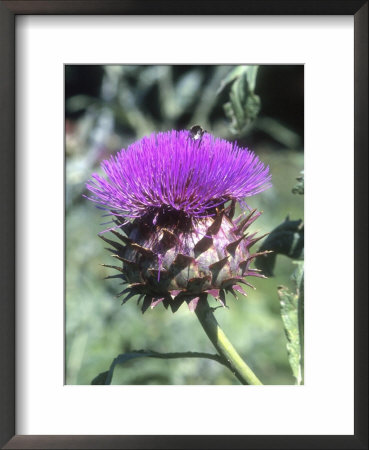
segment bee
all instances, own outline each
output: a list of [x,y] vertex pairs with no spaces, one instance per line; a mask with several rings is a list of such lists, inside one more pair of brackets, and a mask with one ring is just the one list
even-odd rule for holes
[[201,141],[203,136],[206,131],[199,125],[195,125],[191,127],[189,131],[190,137],[192,139],[195,141],[199,141],[199,144]]

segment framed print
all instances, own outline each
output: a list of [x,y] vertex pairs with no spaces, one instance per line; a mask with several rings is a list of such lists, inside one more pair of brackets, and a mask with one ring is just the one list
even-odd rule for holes
[[279,2],[264,1],[227,3],[196,2],[56,1],[0,1],[1,178],[4,207],[1,222],[1,332],[0,435],[2,448],[367,448],[367,118],[367,60],[368,6],[366,1]]

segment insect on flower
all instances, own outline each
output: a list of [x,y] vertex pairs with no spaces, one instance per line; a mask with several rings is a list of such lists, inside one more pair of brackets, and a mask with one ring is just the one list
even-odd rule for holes
[[195,125],[190,128],[189,132],[191,139],[195,140],[201,140],[203,136],[206,131],[199,125]]

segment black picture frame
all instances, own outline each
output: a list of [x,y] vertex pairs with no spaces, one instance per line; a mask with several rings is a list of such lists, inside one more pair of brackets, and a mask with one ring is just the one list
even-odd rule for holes
[[[158,448],[167,449],[225,448],[232,449],[250,448],[261,449],[368,449],[368,443],[368,292],[368,126],[368,0],[230,0],[223,2],[212,0],[188,0],[184,1],[162,0],[149,1],[141,0],[25,0],[0,1],[0,191],[2,211],[0,221],[0,286],[0,445],[7,449],[98,449]],[[21,14],[100,14],[146,14],[267,15],[354,15],[355,68],[354,111],[355,116],[354,145],[355,180],[355,226],[354,256],[355,310],[355,387],[354,391],[355,411],[354,435],[340,436],[263,435],[215,436],[135,436],[131,435],[109,436],[55,436],[15,435],[15,379],[16,375],[15,358],[15,303],[16,285],[23,281],[15,278],[15,229],[16,225],[15,208],[16,191],[15,180],[15,74],[15,17]],[[21,218],[17,216],[17,227],[21,226]]]

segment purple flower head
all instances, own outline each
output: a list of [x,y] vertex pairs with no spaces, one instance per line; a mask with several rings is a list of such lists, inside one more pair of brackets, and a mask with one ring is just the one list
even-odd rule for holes
[[262,163],[254,153],[233,143],[215,137],[205,132],[200,139],[193,139],[188,130],[178,131],[171,131],[153,134],[138,141],[102,162],[101,166],[105,173],[106,179],[95,173],[86,185],[92,195],[90,199],[114,216],[125,218],[140,218],[150,213],[178,211],[189,217],[201,218],[213,215],[214,209],[230,200],[237,201],[256,194],[271,186],[269,168]]
[[249,266],[259,253],[252,254],[250,248],[262,238],[246,231],[261,213],[255,210],[242,212],[239,217],[234,218],[235,203],[262,191],[270,186],[269,169],[250,151],[204,132],[194,127],[189,131],[175,131],[153,134],[134,143],[102,163],[104,177],[94,173],[86,186],[92,194],[90,200],[95,202],[111,216],[116,226],[109,229],[119,242],[100,236],[114,253],[113,257],[119,261],[120,266],[106,265],[119,272],[118,276],[127,286],[119,295],[125,296],[123,303],[137,295],[142,303],[142,311],[161,303],[175,312],[184,301],[192,312],[202,297],[211,294],[224,306],[226,301],[224,293],[240,291],[239,282],[251,286],[244,278],[264,276]]

